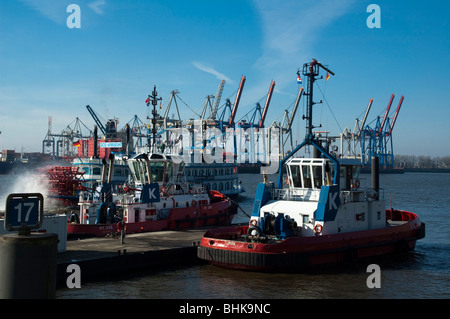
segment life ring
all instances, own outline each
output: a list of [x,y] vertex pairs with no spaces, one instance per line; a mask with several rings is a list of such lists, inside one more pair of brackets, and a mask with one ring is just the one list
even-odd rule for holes
[[161,189],[160,189],[163,194],[165,194],[167,189],[166,188],[165,186],[162,186]]
[[360,182],[357,178],[352,185],[353,190],[354,189],[358,189],[360,186]]
[[289,177],[286,177],[284,181],[285,186],[286,185],[289,185]]
[[251,219],[249,223],[251,227],[252,226],[256,226],[257,224],[257,220],[255,219]]
[[318,234],[322,232],[322,226],[321,224],[317,224],[316,226],[315,224],[314,231],[317,235]]

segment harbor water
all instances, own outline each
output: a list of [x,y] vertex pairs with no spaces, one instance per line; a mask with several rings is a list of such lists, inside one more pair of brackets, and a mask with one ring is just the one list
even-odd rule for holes
[[[108,281],[84,282],[79,289],[60,288],[56,293],[57,298],[66,299],[87,298],[132,299],[136,298],[165,299],[288,299],[333,298],[356,299],[430,299],[450,299],[450,216],[450,174],[442,173],[407,173],[403,174],[382,174],[379,180],[388,206],[417,213],[426,226],[426,237],[418,242],[414,251],[404,255],[385,257],[369,261],[363,261],[349,265],[309,271],[305,273],[272,274],[222,269],[211,265],[201,265],[168,269],[164,271],[149,270]],[[246,213],[250,215],[257,183],[262,182],[262,176],[258,174],[240,174],[245,191],[237,201]],[[368,288],[367,281],[370,274],[366,267],[371,263],[379,264],[381,271],[381,288]],[[0,199],[2,207],[6,197],[18,176],[12,175],[0,175]],[[248,217],[240,210],[234,221],[236,223],[248,223]],[[361,175],[361,186],[370,184],[370,175]],[[271,176],[270,180],[275,180],[276,176]]]

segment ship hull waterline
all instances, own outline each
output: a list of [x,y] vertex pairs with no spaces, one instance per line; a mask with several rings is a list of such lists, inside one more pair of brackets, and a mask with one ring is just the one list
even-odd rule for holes
[[[153,220],[143,221],[139,222],[125,223],[125,233],[128,234],[169,230],[177,230],[190,229],[211,226],[230,225],[234,216],[237,212],[237,209],[231,201],[224,201],[202,206],[194,207],[172,209],[167,219]],[[68,237],[86,236],[101,237],[109,236],[121,233],[121,223],[101,224],[90,224],[68,223],[67,227]]]
[[255,243],[237,239],[246,234],[248,226],[231,227],[207,231],[203,237],[198,250],[198,257],[216,266],[235,269],[270,272],[306,270],[316,266],[322,266],[352,262],[362,259],[413,250],[417,240],[425,237],[425,224],[421,222],[415,214],[404,211],[395,211],[387,210],[387,213],[393,212],[398,216],[394,221],[395,225],[389,226],[385,228],[328,235],[308,237],[290,237],[276,243]]

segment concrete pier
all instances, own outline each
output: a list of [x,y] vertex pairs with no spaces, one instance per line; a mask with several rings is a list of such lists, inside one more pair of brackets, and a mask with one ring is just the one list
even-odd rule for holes
[[130,275],[133,271],[150,270],[159,270],[170,267],[193,265],[203,263],[196,257],[197,246],[206,230],[206,229],[175,231],[165,231],[126,235],[123,245],[120,238],[93,238],[67,241],[67,250],[57,255],[57,286],[61,288],[66,287],[66,280],[71,273],[67,271],[69,265],[74,264],[80,266],[81,276],[81,282],[113,279],[123,276]]

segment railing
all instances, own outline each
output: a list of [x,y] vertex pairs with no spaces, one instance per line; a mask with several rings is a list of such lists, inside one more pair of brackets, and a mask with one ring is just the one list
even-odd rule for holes
[[320,194],[320,189],[313,189],[291,188],[285,188],[283,189],[273,189],[272,196],[274,199],[279,200],[305,201],[318,201]]
[[[272,189],[272,198],[276,200],[305,201],[318,201],[320,194],[320,189],[292,188],[285,188],[281,189]],[[356,182],[356,180],[352,180],[352,185],[353,187],[349,190],[341,190],[340,196],[341,202],[345,203],[352,202],[361,202],[375,200],[376,196],[376,192],[370,188],[366,188],[366,180],[362,178],[362,182]],[[384,200],[385,194],[385,189],[379,189],[378,196],[379,200]]]

